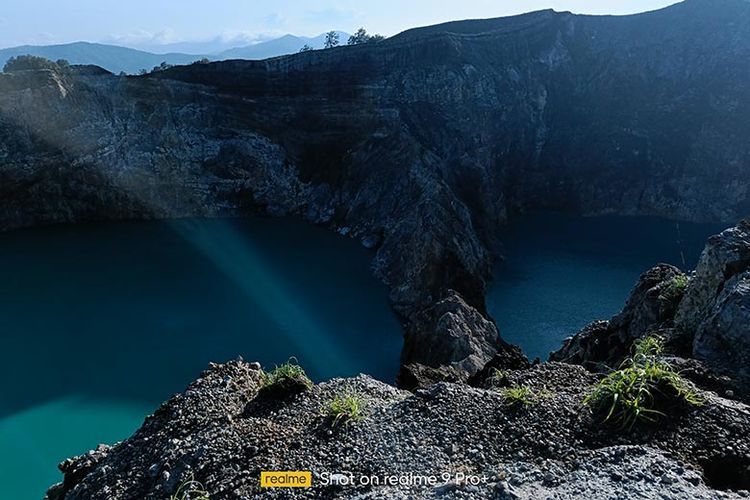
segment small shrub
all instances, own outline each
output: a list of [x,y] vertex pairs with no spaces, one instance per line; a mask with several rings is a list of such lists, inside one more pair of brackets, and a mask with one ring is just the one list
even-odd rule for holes
[[659,358],[663,350],[663,339],[652,335],[636,343],[634,356],[626,360],[620,369],[609,374],[597,384],[583,402],[597,415],[602,423],[612,423],[622,429],[630,429],[638,423],[652,423],[665,416],[670,407],[678,403],[685,403],[692,406],[700,406],[703,401],[690,384],[665,361]]
[[303,392],[312,388],[313,384],[302,367],[292,357],[288,362],[275,367],[271,372],[261,372],[261,388],[258,396],[271,397],[284,397]]
[[342,395],[337,395],[330,401],[326,405],[323,409],[323,414],[331,420],[331,426],[335,427],[340,424],[347,425],[360,420],[364,417],[362,409],[363,407],[363,401],[361,397],[353,394],[346,394]]
[[160,65],[154,67],[151,72],[154,73],[162,71],[164,71],[173,67],[175,66],[171,64],[170,64],[165,61],[164,61],[160,63]]
[[286,380],[302,381],[308,388],[312,388],[313,384],[302,367],[292,358],[284,364],[277,366],[271,372],[262,372],[262,382],[263,386],[270,386]]
[[175,493],[170,496],[170,500],[210,500],[209,493],[204,488],[200,482],[196,481],[192,475],[189,478],[180,484]]
[[683,295],[689,284],[689,279],[687,275],[682,274],[674,277],[672,279],[659,296],[660,300],[668,302],[671,302],[679,298]]
[[663,354],[664,342],[661,336],[651,335],[635,342],[635,357],[638,358],[646,356],[657,356]]
[[492,368],[491,374],[487,379],[491,387],[496,387],[504,385],[507,385],[507,380],[505,374],[500,370],[496,368]]
[[520,386],[504,389],[501,393],[505,404],[509,406],[524,405],[524,406],[532,404],[535,400],[535,396],[532,390],[526,386]]

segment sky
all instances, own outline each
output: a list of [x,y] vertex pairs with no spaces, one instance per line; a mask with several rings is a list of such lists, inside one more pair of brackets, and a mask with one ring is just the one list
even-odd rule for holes
[[671,0],[377,0],[188,0],[2,0],[0,11],[0,48],[26,44],[49,44],[82,41],[110,43],[151,50],[213,45],[220,46],[245,45],[289,33],[304,36],[314,36],[332,29],[351,33],[362,25],[370,32],[390,36],[409,28],[460,19],[498,17],[549,8],[559,11],[594,14],[625,14],[657,9],[676,2]]

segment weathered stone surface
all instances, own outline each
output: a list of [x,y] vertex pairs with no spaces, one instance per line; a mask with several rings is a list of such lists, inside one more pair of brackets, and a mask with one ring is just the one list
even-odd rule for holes
[[696,268],[694,277],[677,312],[676,321],[677,326],[687,332],[695,332],[714,307],[717,297],[724,287],[726,282],[737,274],[750,269],[750,222],[744,221],[738,225],[710,238]]
[[695,274],[680,305],[675,322],[679,333],[692,342],[692,355],[717,371],[733,377],[743,388],[750,380],[750,223],[743,221],[738,225],[710,238],[696,269]]
[[68,491],[73,488],[80,482],[101,462],[106,458],[111,448],[109,445],[99,445],[97,448],[77,457],[70,458],[59,464],[59,470],[64,474],[64,481],[52,487],[48,493],[51,498],[62,497]]
[[750,382],[750,270],[734,276],[725,283],[722,291],[716,299],[713,307],[705,319],[699,326],[695,334],[693,349],[693,356],[721,372],[729,374],[743,384]]
[[417,314],[406,334],[401,363],[403,368],[399,378],[399,384],[406,387],[416,385],[423,386],[442,380],[458,382],[466,380],[485,366],[500,349],[513,349],[500,340],[496,326],[463,300],[455,291],[449,290],[446,298]]
[[428,387],[438,382],[444,382],[459,383],[467,380],[468,374],[453,367],[449,366],[432,367],[419,363],[401,364],[397,380],[398,387],[407,390],[414,390]]
[[[550,363],[505,373],[511,386],[527,386],[537,397],[534,403],[522,408],[509,408],[500,389],[483,390],[444,382],[411,394],[365,377],[332,380],[273,406],[254,400],[260,383],[257,371],[240,361],[214,366],[183,393],[170,399],[129,439],[114,447],[83,476],[66,477],[65,486],[52,488],[48,500],[165,500],[187,479],[199,481],[213,500],[256,498],[286,499],[413,499],[458,498],[473,500],[519,496],[523,498],[577,498],[584,493],[592,498],[646,498],[689,499],[743,498],[742,494],[715,488],[739,490],[750,488],[750,411],[746,405],[702,392],[707,404],[678,414],[648,432],[620,433],[594,427],[582,415],[581,401],[597,377],[578,366]],[[478,484],[457,484],[453,477],[432,484],[405,481],[392,485],[323,486],[323,473],[351,473],[355,476],[436,475],[458,472],[484,477]],[[335,429],[321,411],[336,395],[355,394],[361,398],[363,419]],[[313,488],[260,489],[258,480],[261,470],[312,470]]]

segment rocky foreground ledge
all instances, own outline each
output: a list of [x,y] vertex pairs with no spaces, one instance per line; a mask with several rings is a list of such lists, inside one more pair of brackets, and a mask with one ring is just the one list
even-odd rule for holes
[[[747,388],[750,340],[750,223],[744,222],[710,239],[695,272],[687,274],[669,265],[659,265],[642,275],[622,312],[610,320],[593,323],[573,337],[547,363],[530,365],[512,352],[498,355],[466,384],[443,381],[407,392],[364,376],[321,383],[269,383],[269,377],[258,364],[240,360],[212,366],[183,393],[164,403],[129,440],[111,447],[105,446],[60,464],[65,480],[48,491],[48,500],[129,499],[212,500],[264,498],[674,498],[750,498],[750,411]],[[661,404],[662,415],[642,414],[656,422],[616,427],[599,419],[585,399],[607,374],[634,365],[646,340],[659,338],[660,346],[642,360],[642,367],[670,366],[696,404]],[[312,471],[312,488],[260,489],[260,471]],[[355,395],[358,417],[343,424],[325,414],[334,400]],[[642,402],[648,406],[668,393],[652,391]],[[186,496],[186,483],[205,493]],[[419,386],[421,372],[415,370],[413,382]]]
[[[130,439],[112,447],[103,447],[61,464],[66,480],[48,491],[48,499],[166,499],[191,477],[200,483],[211,500],[265,498],[658,498],[748,498],[747,492],[718,491],[748,477],[741,458],[750,455],[750,407],[705,392],[706,404],[663,423],[657,430],[621,433],[595,426],[580,403],[597,377],[580,367],[553,362],[506,374],[508,384],[528,387],[539,397],[527,405],[510,405],[502,390],[443,383],[410,394],[365,376],[333,380],[286,399],[257,398],[262,376],[257,364],[236,361],[211,367],[183,393],[163,404]],[[320,412],[332,398],[345,392],[362,396],[364,418],[348,425],[333,426]],[[259,475],[264,470],[312,470],[312,489],[259,489]],[[417,475],[435,475],[435,484],[399,484],[391,486],[322,485],[327,474],[353,475],[357,483],[360,476],[413,478]],[[468,482],[454,480],[462,474],[474,477]]]

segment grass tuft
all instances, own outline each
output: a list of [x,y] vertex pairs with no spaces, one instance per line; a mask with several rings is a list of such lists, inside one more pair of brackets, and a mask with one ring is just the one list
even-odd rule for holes
[[174,493],[170,496],[170,500],[210,500],[209,493],[206,491],[201,483],[195,480],[192,474],[188,479],[182,482]]
[[360,396],[353,394],[342,394],[336,396],[324,406],[322,413],[331,420],[331,426],[335,427],[342,424],[346,426],[352,423],[364,419],[363,408],[363,400]]
[[506,382],[506,377],[505,373],[500,370],[496,368],[492,368],[491,374],[488,379],[490,385],[494,387],[501,386]]
[[673,277],[662,293],[659,295],[659,299],[667,302],[671,302],[677,299],[683,295],[689,284],[689,279],[687,275],[682,274]]
[[302,385],[309,389],[313,388],[313,383],[307,375],[303,368],[297,363],[295,358],[291,358],[286,363],[276,366],[271,372],[262,372],[261,377],[262,387],[267,387],[291,381]]
[[530,388],[524,385],[525,386],[521,386],[504,389],[501,392],[504,404],[510,406],[524,405],[523,406],[532,404],[535,400],[536,396]]
[[634,348],[635,359],[639,359],[645,357],[652,357],[662,355],[664,348],[664,341],[662,337],[655,335],[650,335],[635,342],[635,350]]
[[659,357],[663,350],[663,340],[655,335],[643,339],[636,344],[633,357],[625,360],[621,368],[609,374],[597,384],[583,402],[599,417],[601,423],[610,423],[621,428],[630,430],[638,423],[653,423],[666,416],[669,408],[680,402],[693,406],[700,406],[704,402],[688,382],[665,361]]

